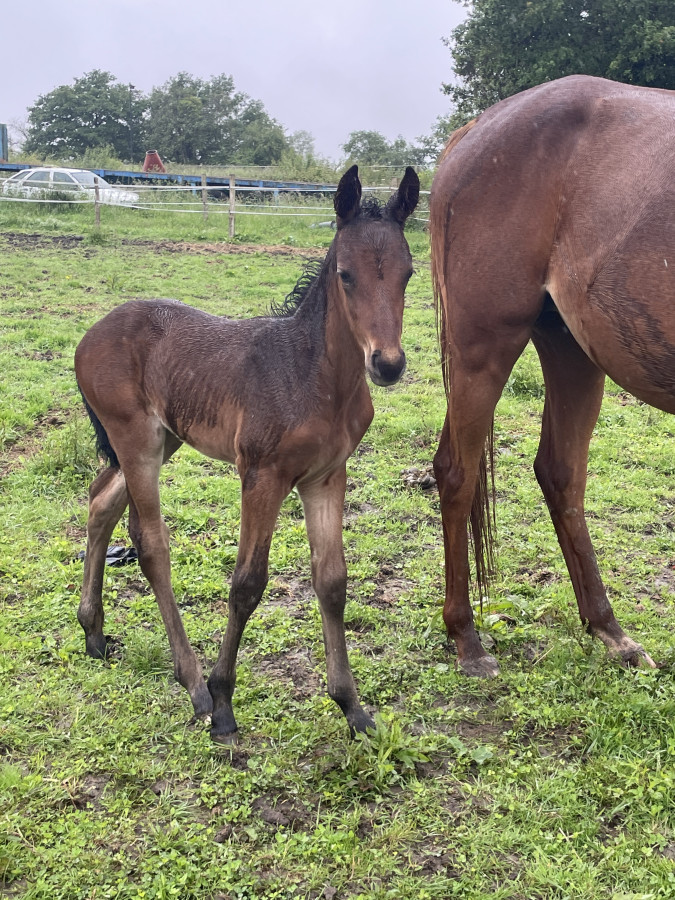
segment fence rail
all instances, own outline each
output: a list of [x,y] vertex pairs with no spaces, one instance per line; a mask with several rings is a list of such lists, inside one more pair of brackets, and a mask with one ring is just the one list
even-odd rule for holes
[[[116,208],[201,215],[206,221],[210,215],[229,215],[229,235],[234,238],[236,231],[236,218],[242,216],[265,216],[325,219],[327,215],[332,218],[334,214],[332,205],[296,205],[279,202],[282,197],[307,195],[309,199],[336,192],[337,185],[291,185],[283,189],[267,185],[237,184],[233,177],[223,185],[209,186],[205,175],[200,184],[165,185],[133,184],[133,191],[140,198],[135,203],[113,204]],[[99,196],[97,176],[95,191],[86,191],[82,197],[63,197],[64,191],[51,190],[25,196],[8,188],[5,193],[4,179],[0,179],[0,203],[72,205],[93,204],[96,224],[100,224],[100,207],[108,204]],[[392,186],[364,186],[363,193],[390,194],[396,189]],[[427,224],[429,219],[418,215],[412,220]],[[237,199],[237,195],[248,195],[249,203]],[[430,191],[420,191],[422,196],[428,195]],[[179,198],[170,199],[169,194]]]

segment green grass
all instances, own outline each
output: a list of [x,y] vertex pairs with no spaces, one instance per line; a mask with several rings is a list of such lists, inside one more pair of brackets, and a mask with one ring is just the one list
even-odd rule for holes
[[[108,664],[85,658],[83,636],[75,616],[82,573],[87,487],[97,465],[72,373],[73,350],[89,324],[129,297],[172,296],[214,312],[237,316],[259,313],[292,288],[303,262],[296,257],[234,247],[199,253],[199,246],[223,241],[212,223],[151,219],[127,210],[104,210],[104,239],[94,238],[84,212],[17,218],[0,204],[0,517],[0,894],[23,898],[219,898],[467,898],[651,900],[675,895],[675,700],[673,638],[674,564],[671,420],[609,387],[592,446],[588,498],[589,522],[612,601],[623,624],[664,667],[655,671],[619,669],[581,629],[568,577],[532,469],[544,399],[535,354],[528,349],[509,383],[497,413],[500,575],[492,600],[476,613],[484,639],[501,661],[502,676],[485,684],[458,675],[442,627],[443,566],[437,494],[422,490],[408,473],[429,467],[445,411],[424,234],[410,233],[417,271],[409,289],[404,338],[410,364],[401,386],[372,390],[377,418],[349,465],[344,537],[349,570],[348,637],[351,661],[364,703],[379,710],[378,731],[368,740],[350,741],[342,715],[327,697],[320,617],[309,587],[308,549],[298,497],[285,502],[271,551],[269,590],[243,636],[235,704],[242,742],[233,752],[213,746],[203,725],[192,724],[189,698],[175,682],[158,610],[136,565],[105,571],[106,631],[121,640],[120,654]],[[164,469],[161,496],[171,532],[174,587],[189,635],[208,669],[216,657],[226,618],[226,595],[238,538],[238,482],[230,468],[183,449]],[[265,225],[264,244],[312,246],[331,237],[298,221]],[[196,247],[176,253],[167,240],[187,240]],[[122,524],[113,540],[129,542]]]

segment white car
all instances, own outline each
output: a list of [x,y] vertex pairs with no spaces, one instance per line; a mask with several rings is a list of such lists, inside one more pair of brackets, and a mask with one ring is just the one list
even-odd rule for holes
[[132,206],[138,203],[140,197],[136,192],[112,186],[101,177],[88,170],[52,167],[37,167],[19,171],[6,179],[2,185],[2,194],[36,198],[43,195],[55,193],[72,195],[73,200],[93,202],[95,198],[95,177],[98,177],[99,195],[100,202],[104,204]]

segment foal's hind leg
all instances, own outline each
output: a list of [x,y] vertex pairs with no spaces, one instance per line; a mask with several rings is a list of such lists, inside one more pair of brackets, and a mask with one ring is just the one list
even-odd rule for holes
[[290,486],[280,481],[275,472],[262,470],[249,470],[242,475],[242,497],[240,539],[236,565],[232,577],[229,597],[227,626],[218,659],[208,680],[208,687],[213,700],[211,739],[224,743],[236,742],[237,726],[232,707],[232,698],[236,682],[236,657],[245,625],[259,603],[267,583],[269,550],[276,521],[282,501],[290,490]]
[[299,489],[305,512],[307,530],[311,551],[313,585],[320,604],[326,659],[329,694],[342,710],[352,732],[363,732],[374,726],[374,721],[360,704],[347,653],[344,626],[344,611],[346,600],[347,571],[344,556],[342,534],[346,471],[344,465],[321,484],[303,485]]
[[627,664],[636,664],[641,661],[653,666],[653,662],[640,645],[626,635],[616,620],[604,589],[584,515],[584,499],[587,476],[588,450],[591,437],[601,406],[605,376],[584,353],[557,314],[549,314],[538,323],[532,338],[541,361],[546,387],[546,394],[540,443],[535,463],[535,473],[546,500],[576,594],[580,616],[589,632],[603,641],[611,653]]
[[85,632],[86,650],[89,655],[96,658],[105,658],[107,651],[107,643],[103,633],[104,614],[102,600],[102,592],[106,552],[114,528],[124,512],[128,502],[125,479],[119,468],[106,468],[92,483],[89,493],[89,512],[87,526],[87,545],[85,557],[82,593],[78,613],[78,620]]

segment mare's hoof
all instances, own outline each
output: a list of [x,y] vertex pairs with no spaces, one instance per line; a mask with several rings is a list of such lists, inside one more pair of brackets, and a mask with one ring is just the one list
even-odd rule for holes
[[629,637],[618,627],[612,629],[595,628],[589,630],[592,635],[600,639],[606,646],[610,657],[625,667],[634,667],[657,668],[658,666],[645,651],[642,646]]
[[622,666],[626,667],[659,668],[653,660],[639,644],[633,647],[629,647],[615,652],[610,651],[610,655],[618,660]]
[[467,659],[458,659],[457,665],[462,674],[470,677],[485,678],[493,678],[499,676],[499,666],[497,660],[489,654]]

